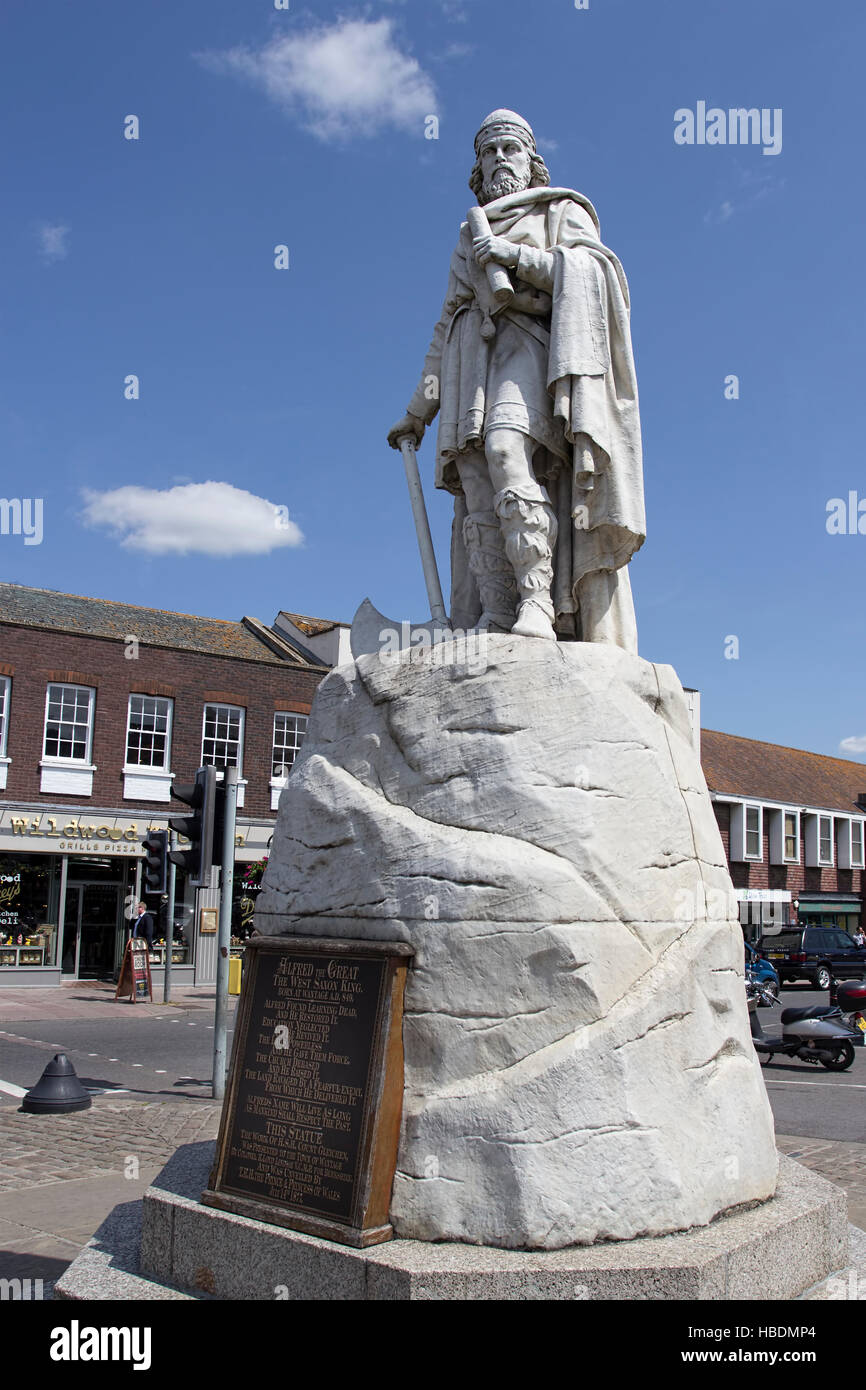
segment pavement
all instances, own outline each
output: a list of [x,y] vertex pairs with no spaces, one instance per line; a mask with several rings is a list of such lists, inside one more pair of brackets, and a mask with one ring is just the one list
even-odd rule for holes
[[115,986],[102,981],[78,981],[50,989],[21,988],[3,988],[0,992],[0,1026],[22,1020],[100,1020],[117,1016],[120,1011],[136,1017],[152,1017],[168,1009],[185,1011],[214,1010],[215,992],[213,985],[202,986],[172,987],[170,1005],[163,1004],[161,987],[154,989],[154,1002],[133,1002],[127,999],[115,1000]]

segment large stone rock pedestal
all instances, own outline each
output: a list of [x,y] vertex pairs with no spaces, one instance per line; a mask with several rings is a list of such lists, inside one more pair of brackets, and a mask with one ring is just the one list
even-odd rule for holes
[[285,792],[256,921],[263,933],[407,940],[417,953],[405,992],[405,1113],[390,1215],[398,1237],[520,1249],[545,1249],[657,1235],[705,1225],[720,1213],[773,1196],[778,1172],[771,1114],[750,1037],[743,986],[743,946],[719,832],[691,736],[687,704],[674,672],[610,647],[497,636],[383,658],[370,655],[330,673],[317,693],[307,740]]

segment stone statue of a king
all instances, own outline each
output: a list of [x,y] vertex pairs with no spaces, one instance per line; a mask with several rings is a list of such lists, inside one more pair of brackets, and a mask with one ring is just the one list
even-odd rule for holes
[[[515,112],[499,108],[485,119],[475,139],[476,161],[469,184],[486,216],[470,212],[452,257],[445,301],[416,391],[388,438],[394,448],[408,434],[420,444],[427,425],[439,414],[435,485],[455,494],[450,618],[454,627],[511,631],[518,635],[609,643],[637,653],[637,634],[627,565],[645,537],[639,409],[630,333],[628,284],[618,259],[601,241],[598,215],[586,197],[569,189],[552,187],[529,124]],[[491,289],[490,267],[502,267],[511,280],[499,296]]]

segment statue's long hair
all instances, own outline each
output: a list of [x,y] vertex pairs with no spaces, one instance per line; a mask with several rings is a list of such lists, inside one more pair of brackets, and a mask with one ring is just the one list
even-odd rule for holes
[[[549,186],[551,181],[549,172],[542,157],[536,153],[530,151],[530,178],[529,187],[542,187]],[[476,161],[469,179],[469,186],[473,193],[479,201],[484,181],[480,156]]]

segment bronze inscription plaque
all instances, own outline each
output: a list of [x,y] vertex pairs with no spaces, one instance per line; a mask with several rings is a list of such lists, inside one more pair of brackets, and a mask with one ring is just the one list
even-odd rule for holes
[[[385,1082],[397,1043],[402,1064],[401,1035],[394,1039],[395,989],[399,984],[398,1024],[401,1028],[402,991],[407,949],[400,943],[357,943],[309,938],[268,938],[247,947],[244,988],[232,1056],[230,1083],[220,1132],[218,1160],[204,1201],[213,1204],[216,1193],[249,1199],[271,1209],[271,1218],[316,1233],[346,1227],[361,1236],[371,1221],[381,1229],[375,1239],[387,1238],[387,1213],[369,1214],[378,1123],[388,1089]],[[397,1158],[392,1105],[385,1107],[390,1121],[387,1146]],[[398,1081],[397,1129],[402,1091],[402,1065]],[[298,1213],[299,1220],[273,1215],[274,1210]],[[231,1209],[267,1217],[235,1204]]]

